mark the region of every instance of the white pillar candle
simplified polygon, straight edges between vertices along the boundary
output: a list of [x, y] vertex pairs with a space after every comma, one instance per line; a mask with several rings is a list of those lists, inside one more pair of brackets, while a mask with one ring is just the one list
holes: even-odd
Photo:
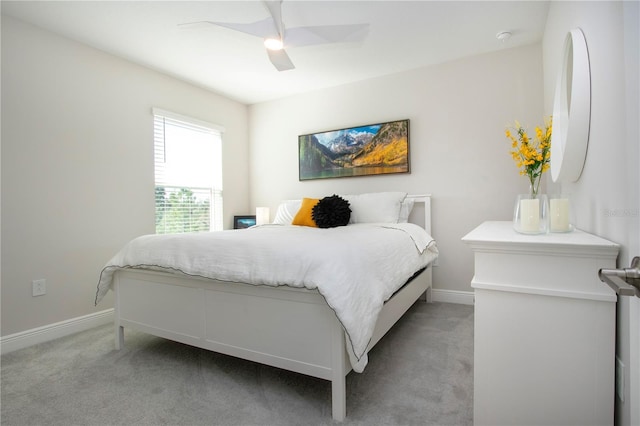
[[566, 232], [570, 230], [569, 215], [569, 209], [570, 207], [568, 199], [565, 198], [561, 199], [550, 199], [550, 232]]
[[270, 211], [268, 207], [257, 207], [256, 210], [256, 225], [259, 225], [268, 224], [270, 219]]
[[539, 232], [540, 228], [540, 200], [536, 199], [523, 199], [520, 201], [521, 219], [521, 228], [522, 232], [528, 232], [535, 233]]

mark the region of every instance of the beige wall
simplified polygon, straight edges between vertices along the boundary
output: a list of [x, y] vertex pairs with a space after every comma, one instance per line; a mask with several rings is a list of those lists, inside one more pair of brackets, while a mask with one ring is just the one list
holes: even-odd
[[[250, 107], [250, 146], [251, 200], [254, 205], [269, 205], [274, 212], [279, 200], [311, 196], [391, 190], [401, 190], [413, 193], [431, 193], [433, 197], [433, 233], [438, 243], [441, 254], [438, 267], [434, 268], [434, 288], [469, 292], [473, 269], [472, 253], [459, 239], [485, 220], [511, 220], [515, 195], [528, 189], [527, 180], [520, 176], [509, 154], [510, 146], [504, 135], [505, 126], [517, 119], [532, 126], [543, 123], [543, 93], [541, 45], [532, 45], [466, 59], [256, 105]], [[410, 119], [411, 174], [333, 179], [298, 182], [297, 135], [313, 132], [405, 118]]]
[[576, 208], [576, 219], [578, 227], [621, 244], [620, 265], [628, 266], [632, 256], [640, 254], [639, 181], [638, 164], [640, 148], [638, 78], [638, 2], [617, 2], [613, 1], [587, 2], [552, 2], [543, 43], [545, 88], [545, 110], [551, 113], [556, 79], [562, 56], [562, 49], [567, 32], [575, 28], [581, 28], [585, 36], [590, 59], [591, 85], [591, 116], [588, 151], [582, 174], [576, 183], [553, 184], [549, 178], [549, 189], [564, 192], [571, 195]]
[[[207, 91], [38, 29], [11, 18], [2, 17], [2, 235], [2, 336], [106, 309], [112, 306], [111, 295], [97, 307], [93, 306], [96, 285], [101, 268], [120, 247], [133, 237], [154, 232], [153, 140], [151, 107], [157, 107], [224, 126], [224, 201], [225, 227], [231, 227], [233, 214], [245, 213], [249, 205], [247, 160], [248, 152], [247, 107]], [[47, 279], [47, 295], [32, 298], [31, 281], [41, 278]]]

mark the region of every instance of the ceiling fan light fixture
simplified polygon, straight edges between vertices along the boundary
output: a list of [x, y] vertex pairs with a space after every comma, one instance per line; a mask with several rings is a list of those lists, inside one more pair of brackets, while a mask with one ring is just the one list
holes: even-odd
[[277, 38], [268, 38], [264, 40], [264, 45], [267, 49], [275, 51], [284, 49], [283, 48], [283, 43], [281, 39]]

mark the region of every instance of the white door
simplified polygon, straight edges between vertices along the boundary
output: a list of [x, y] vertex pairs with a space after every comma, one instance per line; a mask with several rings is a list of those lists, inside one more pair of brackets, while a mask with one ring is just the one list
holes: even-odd
[[631, 415], [630, 424], [635, 425], [640, 425], [640, 298], [636, 297], [630, 300], [630, 333], [633, 337], [630, 353], [631, 362], [634, 367], [630, 373], [630, 407]]
[[616, 360], [616, 424], [620, 426], [640, 426], [640, 298], [632, 296], [618, 296], [618, 340]]

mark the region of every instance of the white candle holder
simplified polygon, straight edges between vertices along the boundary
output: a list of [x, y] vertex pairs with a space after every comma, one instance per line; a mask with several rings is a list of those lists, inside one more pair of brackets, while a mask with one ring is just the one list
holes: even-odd
[[574, 227], [575, 219], [574, 221], [573, 211], [570, 198], [565, 195], [551, 195], [549, 203], [549, 231], [555, 233], [564, 233], [571, 232], [575, 229]]
[[548, 220], [549, 206], [547, 194], [540, 194], [533, 196], [530, 194], [518, 194], [514, 208], [513, 221], [514, 228], [518, 233], [529, 234], [543, 234], [548, 232], [549, 218]]

